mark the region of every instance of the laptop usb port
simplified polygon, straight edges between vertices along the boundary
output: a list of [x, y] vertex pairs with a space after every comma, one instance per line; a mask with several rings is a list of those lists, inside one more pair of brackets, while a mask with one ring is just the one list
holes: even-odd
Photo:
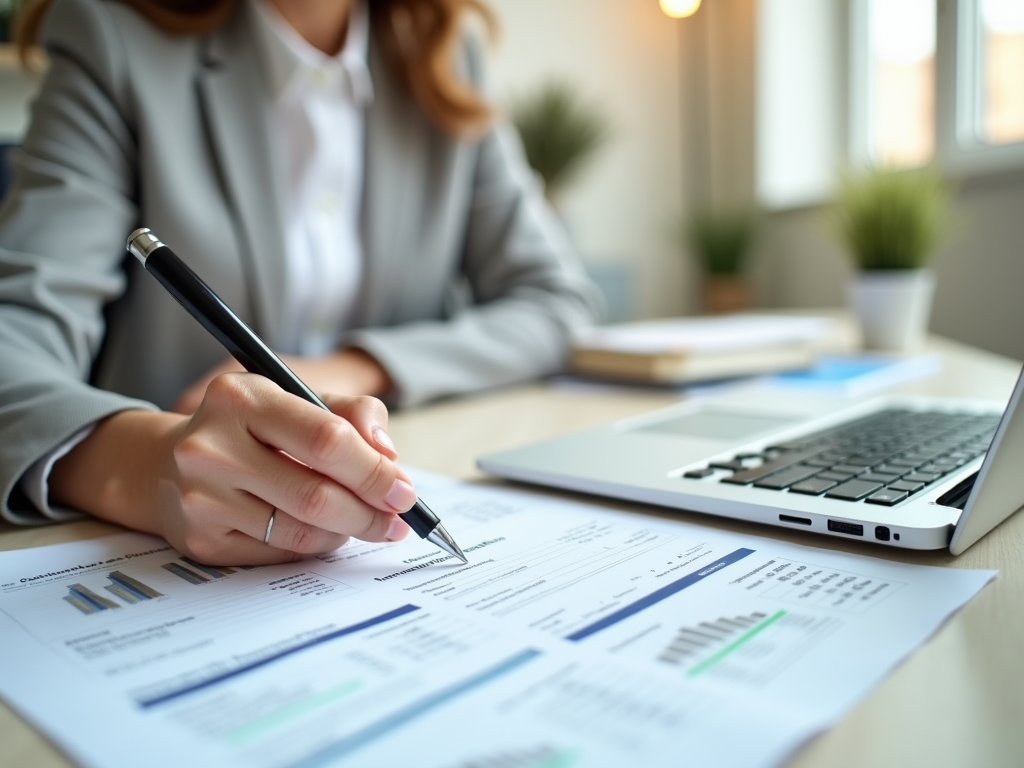
[[810, 526], [813, 523], [810, 519], [783, 514], [779, 514], [779, 519], [783, 522], [792, 523]]
[[837, 521], [829, 519], [827, 527], [829, 531], [858, 536], [863, 536], [864, 530], [863, 525]]

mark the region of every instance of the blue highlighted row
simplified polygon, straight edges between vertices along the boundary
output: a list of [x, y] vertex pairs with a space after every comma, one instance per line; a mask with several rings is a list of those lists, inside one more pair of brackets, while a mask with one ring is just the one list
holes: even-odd
[[143, 708], [150, 708], [223, 682], [274, 662], [283, 658], [336, 639], [383, 623], [415, 611], [420, 610], [419, 606], [409, 604], [356, 624], [345, 627], [259, 660], [189, 686], [137, 702]]
[[679, 592], [724, 568], [754, 553], [753, 549], [741, 548], [706, 566], [677, 580], [593, 623], [567, 636], [567, 640], [576, 642], [605, 629]]
[[528, 649], [484, 671], [413, 703], [377, 722], [331, 745], [325, 749], [291, 766], [291, 768], [318, 768], [329, 765], [394, 730], [406, 725], [412, 720], [474, 689], [487, 684], [526, 664], [541, 655], [540, 650]]

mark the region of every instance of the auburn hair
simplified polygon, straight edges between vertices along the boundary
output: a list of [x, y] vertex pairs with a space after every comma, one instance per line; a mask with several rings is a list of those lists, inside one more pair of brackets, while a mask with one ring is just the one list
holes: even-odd
[[[368, 0], [372, 33], [380, 44], [391, 72], [432, 122], [451, 136], [463, 136], [476, 133], [489, 123], [493, 115], [492, 109], [473, 89], [458, 78], [453, 70], [453, 50], [460, 37], [460, 23], [464, 13], [473, 12], [480, 16], [493, 36], [497, 26], [495, 17], [480, 0]], [[214, 31], [232, 15], [241, 0], [119, 0], [138, 11], [159, 29], [172, 34], [201, 35]], [[28, 61], [42, 21], [53, 0], [31, 0], [19, 14], [14, 35], [23, 63]]]

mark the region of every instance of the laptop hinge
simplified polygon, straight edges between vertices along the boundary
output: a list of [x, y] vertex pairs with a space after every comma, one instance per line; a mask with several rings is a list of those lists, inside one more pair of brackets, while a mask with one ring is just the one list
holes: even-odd
[[940, 497], [936, 503], [942, 506], [963, 510], [978, 475], [978, 472], [974, 472]]

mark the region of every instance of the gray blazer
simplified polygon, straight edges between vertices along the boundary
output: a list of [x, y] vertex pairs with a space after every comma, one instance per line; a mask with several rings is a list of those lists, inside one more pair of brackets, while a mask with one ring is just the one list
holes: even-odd
[[[56, 0], [41, 35], [51, 61], [23, 146], [12, 158], [14, 181], [0, 217], [0, 514], [23, 523], [40, 519], [16, 486], [28, 466], [80, 429], [120, 409], [166, 407], [194, 380], [226, 354], [125, 251], [125, 237], [137, 226], [148, 226], [174, 248], [272, 347], [280, 346], [285, 246], [278, 189], [270, 157], [270, 105], [242, 12], [207, 38], [162, 34], [125, 4], [103, 0]], [[556, 222], [545, 207], [513, 137], [501, 124], [474, 141], [455, 141], [434, 128], [392, 80], [372, 42], [369, 56], [376, 97], [367, 115], [364, 201], [360, 221], [366, 262], [356, 328], [343, 342], [366, 349], [385, 367], [396, 385], [394, 404], [405, 405], [544, 375], [562, 366], [570, 330], [595, 318], [597, 299]], [[481, 83], [477, 59], [468, 45], [459, 64], [476, 84]]]

